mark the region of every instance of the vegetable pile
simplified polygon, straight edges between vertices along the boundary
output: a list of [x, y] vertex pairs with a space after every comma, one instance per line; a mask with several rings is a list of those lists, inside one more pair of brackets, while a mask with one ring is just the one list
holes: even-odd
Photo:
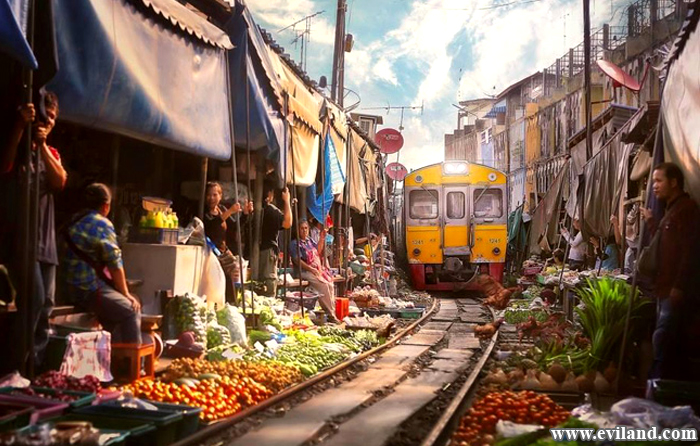
[[532, 424], [553, 427], [567, 420], [570, 416], [569, 412], [556, 404], [547, 396], [538, 394], [532, 391], [525, 391], [517, 392], [507, 391], [505, 392], [491, 392], [475, 403], [461, 420], [459, 427], [452, 439], [451, 446], [486, 445], [491, 445], [495, 443], [496, 424], [500, 420], [514, 422], [520, 424]]
[[71, 402], [76, 400], [80, 398], [80, 395], [74, 395], [65, 393], [60, 390], [56, 390], [55, 392], [47, 392], [37, 389], [29, 387], [30, 388], [24, 388], [12, 390], [9, 394], [11, 395], [28, 396], [63, 402]]
[[57, 371], [48, 371], [35, 379], [33, 383], [35, 386], [54, 389], [69, 390], [92, 393], [98, 393], [101, 389], [101, 385], [99, 380], [96, 376], [88, 375], [82, 378], [77, 378], [65, 375]]

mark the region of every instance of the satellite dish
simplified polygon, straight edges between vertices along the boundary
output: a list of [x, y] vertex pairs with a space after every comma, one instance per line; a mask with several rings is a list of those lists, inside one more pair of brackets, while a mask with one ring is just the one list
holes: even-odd
[[603, 72], [606, 75], [612, 79], [614, 88], [617, 88], [623, 86], [628, 89], [635, 92], [639, 92], [641, 88], [640, 83], [630, 75], [613, 63], [605, 60], [598, 60], [597, 63], [599, 67]]
[[406, 167], [401, 164], [397, 162], [394, 162], [387, 165], [385, 169], [387, 176], [393, 180], [398, 181], [403, 181], [407, 175], [408, 171]]
[[375, 142], [380, 148], [380, 152], [384, 154], [391, 154], [396, 153], [403, 147], [404, 141], [402, 134], [397, 130], [389, 128], [385, 128], [377, 132], [375, 138]]

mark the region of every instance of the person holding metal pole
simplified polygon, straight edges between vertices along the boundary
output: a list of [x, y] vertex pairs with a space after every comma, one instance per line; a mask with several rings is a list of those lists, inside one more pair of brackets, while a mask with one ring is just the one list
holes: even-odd
[[277, 262], [279, 255], [278, 235], [280, 230], [285, 229], [291, 229], [293, 220], [290, 202], [290, 191], [285, 187], [282, 191], [281, 195], [284, 203], [283, 212], [274, 205], [275, 188], [268, 184], [264, 197], [265, 203], [262, 209], [262, 224], [260, 244], [259, 273], [265, 284], [265, 295], [270, 296], [276, 296], [277, 292]]
[[67, 173], [62, 164], [59, 151], [47, 144], [47, 139], [54, 127], [59, 113], [58, 97], [52, 92], [44, 92], [38, 118], [33, 104], [26, 104], [18, 108], [17, 120], [9, 140], [0, 154], [0, 173], [6, 174], [16, 171], [18, 146], [24, 134], [25, 127], [32, 122], [31, 146], [33, 151], [38, 154], [37, 161], [31, 165], [31, 170], [38, 169], [39, 179], [39, 193], [38, 238], [36, 242], [36, 261], [34, 271], [33, 313], [31, 317], [34, 336], [34, 356], [36, 365], [41, 365], [49, 337], [49, 318], [55, 302], [57, 254], [54, 211], [54, 194], [63, 190], [67, 181]]

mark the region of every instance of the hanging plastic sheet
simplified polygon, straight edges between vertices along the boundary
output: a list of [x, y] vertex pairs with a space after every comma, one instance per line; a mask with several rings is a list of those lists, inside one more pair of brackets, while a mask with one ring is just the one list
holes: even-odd
[[640, 110], [620, 128], [598, 153], [593, 156], [583, 168], [582, 173], [585, 179], [584, 203], [584, 213], [583, 230], [585, 234], [606, 237], [612, 234], [612, 228], [610, 224], [610, 217], [616, 212], [627, 174], [628, 159], [635, 144], [626, 144], [622, 142], [622, 137], [625, 132], [636, 124], [644, 114], [644, 110]]
[[512, 213], [516, 208], [524, 203], [525, 195], [526, 169], [522, 168], [510, 174], [510, 183], [509, 187], [510, 193], [509, 208]]
[[144, 1], [110, 0], [56, 0], [54, 4], [57, 27], [58, 52], [61, 69], [47, 88], [56, 92], [61, 100], [61, 117], [70, 122], [121, 134], [155, 144], [198, 155], [224, 160], [231, 156], [231, 149], [225, 49], [231, 48], [230, 40], [221, 30], [173, 0]]
[[332, 191], [333, 195], [341, 193], [345, 183], [345, 175], [341, 166], [342, 166], [338, 157], [334, 141], [329, 132], [326, 138], [326, 156], [328, 160], [327, 162], [330, 168]]
[[[230, 85], [232, 90], [234, 121], [235, 146], [246, 149], [247, 144], [246, 133], [249, 129], [249, 142], [251, 151], [261, 151], [266, 158], [272, 160], [276, 166], [280, 164], [280, 149], [284, 144], [284, 123], [282, 115], [281, 88], [272, 66], [269, 55], [259, 30], [253, 20], [247, 7], [238, 3], [232, 18], [224, 27], [235, 47], [227, 53], [230, 66]], [[247, 87], [250, 111], [249, 123], [246, 123], [246, 89]], [[275, 169], [281, 177], [282, 169]]]
[[337, 157], [332, 158], [331, 154], [335, 149], [329, 135], [327, 135], [325, 140], [323, 158], [324, 168], [323, 173], [324, 177], [323, 180], [319, 179], [317, 181], [324, 188], [319, 192], [316, 183], [307, 188], [307, 208], [316, 220], [322, 222], [326, 222], [326, 217], [331, 209], [333, 202], [333, 164], [336, 164], [335, 169], [337, 171], [339, 167], [337, 164]]
[[668, 75], [664, 88], [662, 98], [663, 130], [663, 139], [665, 151], [665, 159], [680, 166], [685, 175], [686, 191], [693, 197], [696, 202], [700, 202], [700, 124], [700, 56], [700, 33], [697, 28], [699, 11], [697, 5], [693, 17], [682, 32], [676, 47], [681, 49], [679, 54], [675, 55], [668, 70]]
[[530, 252], [536, 254], [541, 252], [542, 239], [546, 237], [546, 245], [552, 246], [555, 245], [555, 238], [557, 233], [559, 212], [564, 192], [564, 186], [568, 181], [570, 169], [569, 165], [570, 161], [566, 161], [560, 169], [551, 186], [532, 214], [529, 243]]
[[[345, 186], [349, 188], [348, 195], [349, 206], [358, 213], [364, 214], [365, 210], [365, 205], [369, 199], [367, 191], [365, 178], [363, 172], [364, 164], [359, 155], [369, 144], [353, 129], [350, 127], [347, 146], [347, 154], [350, 158], [349, 169]], [[345, 197], [343, 193], [338, 198], [338, 202], [344, 203]]]
[[34, 69], [38, 69], [38, 64], [36, 58], [25, 37], [29, 3], [28, 0], [5, 0], [0, 2], [0, 51], [10, 56], [21, 63], [25, 68]]

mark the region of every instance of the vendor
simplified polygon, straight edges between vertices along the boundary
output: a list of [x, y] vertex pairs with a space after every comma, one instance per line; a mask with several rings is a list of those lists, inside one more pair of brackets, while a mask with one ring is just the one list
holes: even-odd
[[278, 235], [280, 230], [291, 228], [293, 221], [292, 213], [290, 203], [290, 194], [288, 188], [283, 189], [281, 195], [284, 204], [283, 211], [276, 207], [274, 203], [275, 189], [271, 184], [266, 186], [265, 197], [265, 201], [262, 211], [262, 224], [260, 245], [259, 266], [259, 273], [265, 284], [265, 295], [270, 296], [276, 296], [277, 290], [277, 262], [279, 255]]
[[595, 268], [608, 271], [612, 271], [619, 268], [619, 263], [618, 248], [615, 242], [614, 236], [611, 236], [606, 239], [605, 248], [601, 248], [601, 240], [597, 237], [590, 237], [589, 241], [595, 250], [596, 260]]
[[[233, 284], [241, 282], [240, 273], [240, 262], [238, 258], [239, 252], [237, 240], [235, 215], [241, 212], [241, 206], [236, 200], [231, 206], [227, 208], [221, 204], [223, 190], [220, 184], [215, 182], [208, 182], [206, 186], [206, 197], [207, 209], [204, 215], [204, 222], [205, 234], [220, 251], [219, 260], [225, 273], [230, 279], [226, 285], [226, 295], [229, 301], [233, 296]], [[247, 201], [240, 223], [241, 227], [246, 223], [248, 214], [252, 211], [252, 202]]]
[[297, 238], [291, 241], [290, 246], [290, 256], [295, 266], [301, 269], [301, 278], [308, 281], [316, 292], [320, 295], [319, 302], [331, 322], [336, 323], [340, 322], [335, 318], [334, 303], [334, 289], [332, 273], [323, 265], [321, 260], [325, 249], [325, 238], [326, 232], [324, 227], [321, 232], [318, 245], [309, 238], [310, 229], [309, 224], [306, 220], [299, 222]]
[[377, 250], [379, 246], [379, 238], [375, 233], [370, 233], [368, 237], [362, 237], [357, 239], [354, 243], [359, 244], [366, 243], [363, 249], [366, 257], [372, 259], [374, 254]]
[[562, 268], [564, 265], [564, 252], [560, 249], [555, 249], [552, 253], [552, 257], [548, 259], [545, 263], [545, 268], [547, 268], [550, 264], [558, 268]]
[[581, 232], [580, 220], [577, 218], [573, 220], [573, 226], [578, 232], [574, 238], [562, 224], [561, 233], [563, 237], [570, 245], [569, 255], [568, 259], [571, 269], [581, 271], [585, 266], [585, 261], [587, 248], [587, 244], [584, 240], [582, 230]]
[[74, 297], [76, 305], [83, 310], [93, 312], [106, 330], [113, 334], [113, 340], [124, 343], [141, 344], [141, 306], [139, 300], [129, 292], [124, 271], [121, 251], [117, 243], [117, 237], [112, 222], [107, 219], [111, 205], [111, 192], [105, 184], [95, 183], [87, 187], [84, 194], [86, 210], [76, 216], [63, 234], [68, 246], [66, 257], [67, 283], [70, 295]]

